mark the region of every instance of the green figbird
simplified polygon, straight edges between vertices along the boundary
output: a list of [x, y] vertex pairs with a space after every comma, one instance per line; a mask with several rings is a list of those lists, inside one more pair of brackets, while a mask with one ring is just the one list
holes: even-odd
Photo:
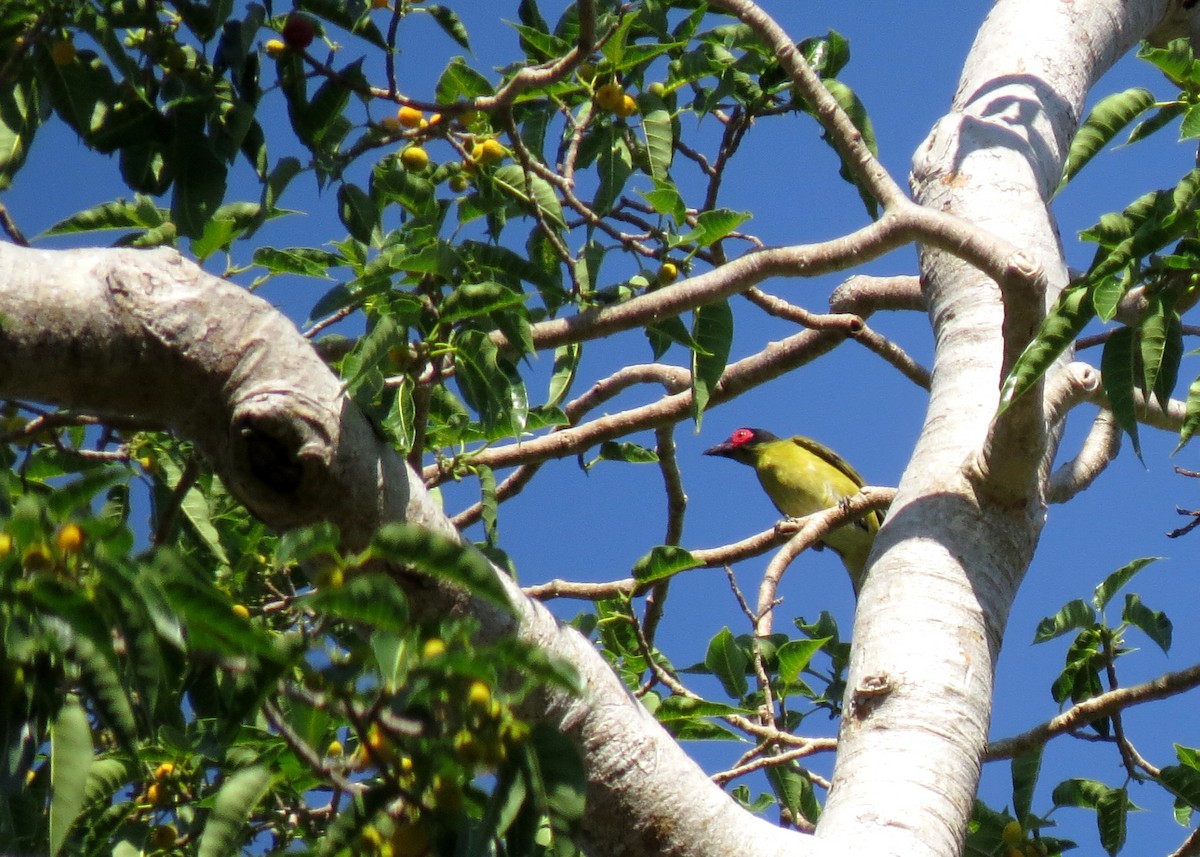
[[[799, 436], [783, 439], [765, 430], [753, 428], [739, 428], [724, 442], [705, 450], [703, 454], [728, 458], [753, 468], [763, 488], [777, 509], [786, 516], [798, 518], [835, 506], [841, 501], [855, 495], [865, 483], [861, 476], [843, 459], [827, 447], [807, 437]], [[865, 516], [826, 535], [822, 542], [837, 553], [848, 571], [856, 595], [861, 586], [868, 556], [882, 521], [881, 513], [873, 511]]]

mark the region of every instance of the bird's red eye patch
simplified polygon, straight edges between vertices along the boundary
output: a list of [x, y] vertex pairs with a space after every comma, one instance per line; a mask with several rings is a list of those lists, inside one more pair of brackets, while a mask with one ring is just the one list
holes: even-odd
[[737, 444], [742, 444], [751, 441], [754, 437], [754, 431], [748, 428], [739, 428], [733, 432], [730, 438], [730, 442]]

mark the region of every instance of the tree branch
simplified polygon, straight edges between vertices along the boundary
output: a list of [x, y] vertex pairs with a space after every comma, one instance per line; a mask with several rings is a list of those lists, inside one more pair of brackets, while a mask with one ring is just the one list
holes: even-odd
[[[32, 399], [92, 412], [144, 415], [190, 438], [212, 463], [227, 488], [268, 525], [282, 531], [319, 520], [339, 526], [346, 550], [361, 548], [382, 523], [401, 520], [452, 536], [457, 535], [417, 478], [344, 395], [342, 385], [289, 320], [263, 300], [209, 274], [171, 250], [40, 251], [0, 243], [0, 397]], [[497, 579], [508, 589], [516, 612], [508, 617], [453, 590], [426, 586], [411, 592], [414, 608], [439, 614], [468, 611], [479, 621], [484, 638], [513, 634], [576, 667], [586, 697], [544, 687], [527, 701], [524, 714], [557, 727], [582, 749], [587, 773], [586, 842], [595, 853], [654, 852], [683, 857], [744, 849], [751, 841], [757, 854], [774, 855], [796, 851], [795, 835], [746, 813], [718, 788], [624, 687], [587, 639], [559, 623], [539, 604], [524, 597], [507, 575], [497, 570]], [[663, 836], [676, 824], [687, 835]]]
[[1147, 682], [1112, 690], [1077, 704], [1066, 711], [1020, 735], [994, 742], [988, 746], [985, 758], [990, 761], [1015, 757], [1043, 745], [1057, 736], [1071, 732], [1098, 718], [1109, 717], [1134, 706], [1176, 695], [1200, 686], [1200, 663], [1181, 671], [1167, 673]]

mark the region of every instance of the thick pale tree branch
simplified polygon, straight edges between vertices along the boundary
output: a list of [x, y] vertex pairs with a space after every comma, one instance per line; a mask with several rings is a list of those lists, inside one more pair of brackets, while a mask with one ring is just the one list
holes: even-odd
[[[447, 534], [455, 533], [416, 477], [344, 395], [342, 385], [289, 320], [263, 300], [200, 269], [171, 250], [40, 251], [0, 243], [0, 397], [31, 399], [100, 414], [135, 415], [171, 428], [203, 450], [228, 488], [268, 525], [283, 530], [324, 519], [339, 525], [347, 548], [361, 547], [384, 522], [402, 520]], [[468, 610], [480, 620], [485, 635], [515, 634], [576, 666], [586, 691], [581, 697], [544, 689], [530, 703], [529, 713], [555, 725], [575, 741], [586, 757], [588, 777], [587, 838], [596, 854], [647, 853], [693, 855], [740, 851], [753, 841], [755, 854], [797, 853], [795, 835], [744, 812], [705, 775], [625, 688], [586, 639], [557, 622], [541, 605], [522, 596], [505, 573], [496, 572], [514, 599], [516, 617], [505, 616], [450, 590], [423, 586], [413, 593], [414, 607], [437, 614]], [[664, 832], [677, 827], [688, 834], [674, 837]]]
[[861, 315], [867, 315], [877, 311], [890, 310], [899, 311], [903, 310], [925, 312], [927, 307], [918, 277], [908, 275], [885, 277], [865, 275], [855, 275], [848, 278], [833, 291], [829, 300], [831, 311], [840, 313], [851, 312]]
[[1057, 504], [1064, 503], [1090, 486], [1116, 457], [1120, 449], [1121, 431], [1110, 410], [1102, 409], [1096, 416], [1077, 454], [1073, 458], [1056, 469], [1049, 479], [1046, 490], [1047, 503]]
[[[1044, 204], [1061, 175], [1063, 157], [1081, 114], [1086, 94], [1105, 70], [1160, 22], [1169, 4], [1095, 0], [1066, 4], [1026, 0], [1001, 0], [992, 9], [969, 55], [950, 114], [938, 123], [914, 158], [914, 195], [926, 207], [964, 219], [1023, 249], [1008, 272], [973, 265], [929, 241], [921, 247], [922, 280], [937, 349], [925, 424], [873, 553], [856, 614], [845, 717], [842, 722], [833, 788], [816, 835], [850, 852], [895, 855], [951, 855], [959, 853], [969, 820], [988, 735], [994, 664], [1013, 599], [1036, 545], [1045, 512], [1038, 477], [1057, 435], [1045, 430], [1041, 391], [1030, 394], [994, 426], [1003, 370], [1067, 277], [1056, 228]], [[851, 707], [864, 691], [869, 707]]]

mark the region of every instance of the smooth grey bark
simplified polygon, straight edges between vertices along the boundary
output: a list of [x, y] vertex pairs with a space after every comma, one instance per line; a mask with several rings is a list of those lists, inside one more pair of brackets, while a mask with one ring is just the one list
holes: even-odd
[[973, 45], [950, 113], [939, 121], [915, 156], [912, 182], [917, 202], [958, 215], [1024, 249], [1011, 279], [998, 283], [943, 250], [921, 249], [922, 284], [937, 345], [929, 406], [922, 433], [876, 546], [875, 559], [859, 603], [833, 790], [816, 834], [838, 853], [953, 855], [961, 850], [988, 735], [994, 668], [1011, 604], [1033, 554], [1045, 518], [1044, 480], [1057, 435], [1035, 390], [997, 419], [1001, 379], [1068, 277], [1049, 203], [1090, 88], [1114, 62], [1159, 25], [1169, 9], [1166, 2], [1002, 0], [992, 10]]

